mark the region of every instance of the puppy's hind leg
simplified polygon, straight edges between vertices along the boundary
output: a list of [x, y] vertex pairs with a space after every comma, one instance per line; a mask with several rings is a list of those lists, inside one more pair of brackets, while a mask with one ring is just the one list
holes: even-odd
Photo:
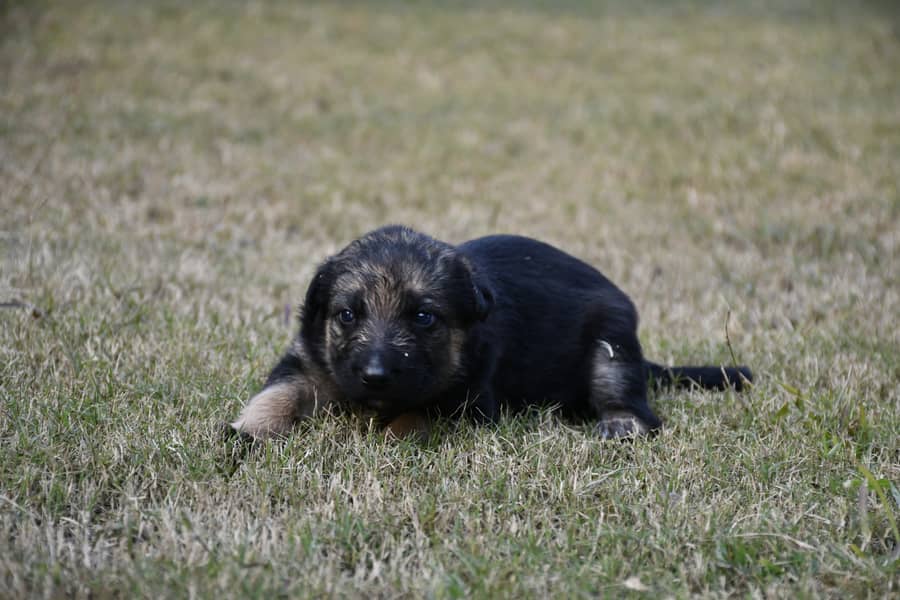
[[647, 389], [643, 363], [639, 347], [630, 351], [622, 351], [622, 346], [615, 346], [606, 340], [599, 340], [591, 361], [590, 402], [592, 408], [599, 417], [598, 431], [604, 439], [622, 438], [652, 433], [660, 427], [662, 421], [650, 410], [647, 400]]
[[296, 343], [282, 358], [270, 374], [263, 389], [249, 401], [231, 427], [236, 432], [258, 439], [288, 434], [298, 420], [312, 416], [321, 409], [331, 404], [333, 395], [305, 357], [301, 347]]

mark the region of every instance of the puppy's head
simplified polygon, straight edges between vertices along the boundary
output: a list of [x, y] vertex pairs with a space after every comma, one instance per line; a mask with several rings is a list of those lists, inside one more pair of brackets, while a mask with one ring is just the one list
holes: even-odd
[[478, 277], [469, 261], [451, 246], [404, 227], [392, 226], [374, 231], [357, 240], [321, 266], [308, 290], [301, 317], [301, 335], [352, 404], [389, 416], [427, 405], [461, 375], [461, 351], [470, 328], [486, 317], [492, 307], [493, 295], [487, 284]]

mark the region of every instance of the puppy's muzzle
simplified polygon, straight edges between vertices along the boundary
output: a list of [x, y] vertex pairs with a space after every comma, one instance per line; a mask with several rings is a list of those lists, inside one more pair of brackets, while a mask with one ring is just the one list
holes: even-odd
[[373, 355], [365, 366], [363, 367], [361, 375], [361, 381], [366, 388], [377, 390], [386, 388], [390, 383], [390, 376], [383, 363], [377, 355]]
[[354, 369], [362, 384], [367, 389], [373, 391], [382, 391], [390, 387], [394, 380], [397, 370], [391, 367], [383, 354], [379, 352], [373, 352], [367, 358], [361, 367]]

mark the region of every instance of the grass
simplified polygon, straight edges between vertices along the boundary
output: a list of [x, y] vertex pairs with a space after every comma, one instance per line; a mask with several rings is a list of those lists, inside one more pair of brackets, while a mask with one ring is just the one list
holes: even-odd
[[[900, 497], [900, 298], [898, 248], [900, 237], [900, 21], [889, 3], [441, 3], [385, 1], [340, 3], [0, 2], [0, 257], [0, 502], [0, 597], [82, 597], [461, 596], [887, 597], [898, 593]], [[319, 419], [289, 440], [264, 446], [234, 468], [217, 430], [257, 388], [293, 332], [285, 308], [298, 303], [316, 263], [360, 233], [386, 222], [405, 222], [452, 242], [491, 232], [517, 232], [550, 241], [599, 266], [637, 301], [647, 356], [666, 362], [729, 362], [732, 354], [755, 369], [759, 382], [747, 395], [661, 392], [652, 401], [667, 425], [659, 437], [630, 444], [603, 443], [588, 430], [539, 412], [485, 428], [449, 424], [427, 445], [385, 443], [363, 423]]]

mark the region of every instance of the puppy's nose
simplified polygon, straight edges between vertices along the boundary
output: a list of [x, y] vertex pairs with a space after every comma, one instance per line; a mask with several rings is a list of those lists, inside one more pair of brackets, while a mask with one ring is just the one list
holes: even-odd
[[384, 366], [381, 360], [377, 355], [373, 355], [368, 362], [363, 368], [361, 376], [362, 381], [365, 386], [372, 389], [380, 389], [386, 387], [390, 380], [388, 371]]

